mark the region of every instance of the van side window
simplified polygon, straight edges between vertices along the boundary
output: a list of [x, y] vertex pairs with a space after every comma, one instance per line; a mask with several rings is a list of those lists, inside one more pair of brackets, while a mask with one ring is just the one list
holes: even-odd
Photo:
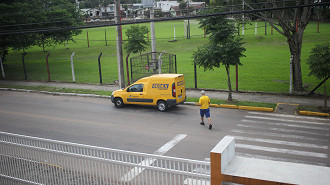
[[143, 92], [143, 84], [137, 84], [135, 85], [134, 85], [128, 88], [127, 91], [128, 92]]

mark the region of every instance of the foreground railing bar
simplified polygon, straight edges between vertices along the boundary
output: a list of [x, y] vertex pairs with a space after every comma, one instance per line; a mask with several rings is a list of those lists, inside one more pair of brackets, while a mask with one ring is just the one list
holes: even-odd
[[[122, 150], [108, 148], [81, 144], [74, 143], [62, 141], [47, 139], [29, 136], [22, 135], [9, 133], [0, 131], [0, 134], [2, 134], [10, 136], [18, 137], [22, 138], [31, 139], [41, 142], [41, 141], [46, 142], [51, 142], [56, 144], [60, 144], [65, 145], [62, 147], [70, 145], [71, 146], [82, 147], [90, 149], [101, 150], [109, 152], [109, 151], [113, 152], [122, 153], [127, 155], [129, 154], [134, 155], [138, 155], [144, 157], [156, 158], [158, 159], [163, 158], [169, 160], [174, 160], [182, 162], [186, 162], [197, 163], [205, 164], [210, 163], [205, 161], [200, 161], [196, 160], [179, 158], [174, 157], [164, 156], [159, 155], [151, 154]], [[22, 143], [17, 143], [20, 144]]]
[[[19, 144], [18, 147], [19, 146], [27, 148], [31, 148], [36, 150], [48, 152], [53, 153], [61, 154], [74, 157], [79, 157], [87, 159], [92, 159], [92, 160], [108, 162], [114, 163], [120, 165], [120, 164], [124, 164], [128, 166], [135, 167], [139, 167], [147, 169], [151, 169], [161, 171], [166, 171], [171, 173], [173, 172], [183, 174], [190, 174], [199, 175], [201, 174], [199, 174], [192, 172], [184, 171], [180, 171], [171, 168], [171, 160], [169, 163], [169, 168], [168, 170], [165, 164], [165, 168], [150, 166], [129, 163], [115, 160], [108, 159], [104, 159], [97, 157], [93, 157], [86, 155], [81, 155], [73, 153], [58, 151], [47, 149], [36, 147], [23, 145]], [[1, 143], [18, 146], [17, 144], [9, 143], [1, 141], [0, 142]], [[68, 163], [67, 160], [65, 160], [65, 163], [68, 167]], [[210, 175], [201, 175], [203, 177], [208, 176]], [[90, 167], [89, 164], [87, 167], [89, 168], [88, 170], [90, 170]], [[188, 167], [187, 171], [189, 169]], [[193, 165], [195, 164], [190, 164]]]
[[0, 173], [0, 178], [4, 178], [12, 180], [23, 183], [31, 184], [36, 185], [44, 185], [39, 183], [38, 183], [30, 181], [29, 181], [22, 179], [9, 176], [1, 174]]

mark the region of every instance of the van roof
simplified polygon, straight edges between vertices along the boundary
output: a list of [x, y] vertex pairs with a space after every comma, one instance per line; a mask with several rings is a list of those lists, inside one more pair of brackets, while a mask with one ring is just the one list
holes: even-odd
[[167, 77], [171, 78], [183, 76], [183, 74], [156, 74], [149, 77], [161, 77], [159, 78]]
[[146, 82], [150, 77], [155, 78], [174, 78], [183, 76], [183, 74], [157, 74], [147, 77], [142, 78], [136, 82]]

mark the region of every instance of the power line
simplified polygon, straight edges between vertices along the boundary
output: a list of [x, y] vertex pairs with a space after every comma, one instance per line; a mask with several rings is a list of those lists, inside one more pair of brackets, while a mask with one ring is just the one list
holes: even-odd
[[[23, 26], [36, 25], [46, 24], [70, 22], [72, 20], [63, 20], [65, 21], [61, 21], [43, 22], [30, 23], [22, 24], [17, 24], [5, 25], [1, 25], [0, 28], [9, 27]], [[233, 5], [226, 5], [218, 6], [206, 7], [202, 8], [202, 10], [209, 9], [217, 9], [227, 7], [240, 7], [244, 4], [235, 4]], [[286, 0], [284, 1], [275, 1], [267, 2], [253, 3], [248, 4], [250, 5], [261, 5], [277, 3], [293, 2], [297, 2], [294, 0]], [[103, 20], [108, 18], [86, 18], [85, 20], [83, 19], [75, 19], [75, 21], [84, 21], [87, 19], [94, 19]], [[165, 12], [156, 12], [153, 14], [157, 15], [161, 15], [163, 14], [175, 12], [176, 11], [169, 11]], [[188, 13], [193, 11], [195, 10], [189, 9], [181, 9], [183, 10], [179, 12], [188, 12]], [[147, 16], [149, 15], [141, 14], [133, 14], [128, 16], [138, 15], [139, 16], [143, 15]], [[29, 13], [34, 12], [36, 11], [27, 11]], [[7, 14], [2, 14], [2, 16], [5, 15]], [[14, 12], [13, 15], [15, 15]], [[18, 12], [17, 14], [19, 14]]]
[[330, 5], [330, 2], [326, 2], [324, 3], [320, 3], [306, 4], [282, 7], [268, 8], [249, 10], [236, 11], [230, 12], [224, 12], [208, 14], [195, 15], [191, 16], [170, 17], [166, 18], [161, 18], [150, 20], [138, 20], [126, 22], [108, 24], [89, 26], [67, 27], [62, 27], [33, 30], [10, 30], [10, 32], [0, 32], [0, 35], [25, 34], [23, 33], [38, 33], [56, 31], [72, 30], [79, 29], [86, 29], [91, 28], [106, 27], [122, 25], [139, 24], [143, 23], [171, 21], [178, 20], [195, 19], [208, 17], [213, 16], [219, 16], [230, 15], [241, 14], [245, 13], [245, 14], [262, 12], [269, 11], [283, 10], [286, 9], [301, 8], [317, 6], [326, 6]]

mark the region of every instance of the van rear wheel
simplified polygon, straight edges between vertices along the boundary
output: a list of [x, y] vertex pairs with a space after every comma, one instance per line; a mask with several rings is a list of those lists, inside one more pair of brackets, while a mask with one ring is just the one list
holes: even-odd
[[123, 100], [120, 98], [115, 98], [114, 103], [117, 108], [122, 108], [124, 105]]
[[166, 102], [164, 101], [158, 101], [157, 106], [158, 110], [162, 112], [166, 112], [168, 108], [168, 106]]

